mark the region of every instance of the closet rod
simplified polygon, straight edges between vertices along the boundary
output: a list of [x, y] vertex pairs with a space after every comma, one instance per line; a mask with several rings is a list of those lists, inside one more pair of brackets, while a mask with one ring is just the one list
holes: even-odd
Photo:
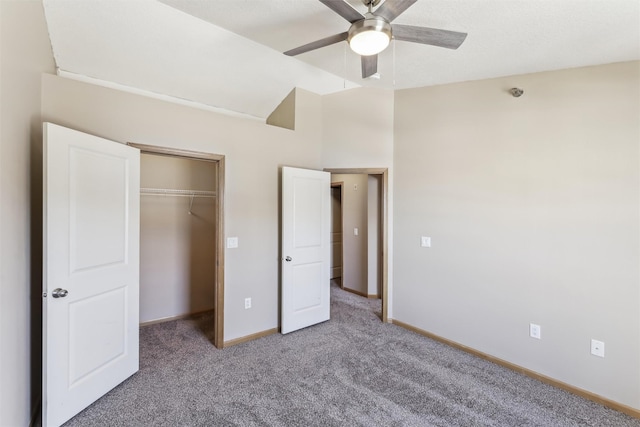
[[175, 196], [192, 197], [196, 197], [215, 198], [216, 196], [215, 191], [193, 190], [167, 189], [157, 188], [140, 188], [140, 193], [143, 195], [168, 195]]

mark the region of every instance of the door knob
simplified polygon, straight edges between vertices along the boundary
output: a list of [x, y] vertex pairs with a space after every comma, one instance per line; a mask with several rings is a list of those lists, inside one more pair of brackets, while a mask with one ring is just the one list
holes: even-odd
[[66, 289], [57, 288], [53, 290], [52, 294], [53, 298], [63, 298], [67, 296], [68, 292]]
[[285, 261], [289, 262], [293, 260], [292, 259], [290, 256], [287, 256], [285, 259]]

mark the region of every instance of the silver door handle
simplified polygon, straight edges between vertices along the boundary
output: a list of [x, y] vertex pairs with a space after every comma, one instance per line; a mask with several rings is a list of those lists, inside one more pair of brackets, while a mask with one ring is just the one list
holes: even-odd
[[289, 256], [288, 255], [285, 259], [285, 261], [290, 262], [292, 261], [292, 258]]
[[53, 290], [52, 294], [53, 298], [63, 298], [67, 296], [68, 292], [66, 289], [57, 288]]

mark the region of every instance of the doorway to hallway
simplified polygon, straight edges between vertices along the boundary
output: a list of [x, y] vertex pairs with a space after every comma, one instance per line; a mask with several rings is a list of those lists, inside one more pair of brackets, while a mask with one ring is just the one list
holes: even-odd
[[332, 226], [332, 267], [331, 271], [332, 279], [347, 291], [370, 298], [378, 298], [382, 300], [382, 321], [388, 322], [388, 209], [387, 205], [388, 181], [388, 170], [383, 168], [335, 169], [324, 169], [332, 174], [332, 210], [335, 220]]

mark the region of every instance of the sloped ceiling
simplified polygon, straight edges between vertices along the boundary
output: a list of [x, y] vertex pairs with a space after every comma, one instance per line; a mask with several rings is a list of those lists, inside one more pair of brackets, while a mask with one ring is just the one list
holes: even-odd
[[[380, 79], [360, 79], [360, 58], [350, 51], [345, 42], [293, 57], [284, 56], [281, 52], [327, 36], [346, 31], [349, 23], [317, 0], [44, 0], [45, 13], [57, 66], [64, 75], [194, 102], [205, 106], [264, 119], [295, 86], [321, 95], [359, 86], [374, 86], [389, 89], [416, 87], [640, 59], [640, 1], [629, 0], [419, 0], [396, 19], [396, 23], [440, 28], [469, 33], [458, 51], [405, 42], [394, 42], [379, 58]], [[367, 10], [360, 0], [347, 1], [363, 13]]]

